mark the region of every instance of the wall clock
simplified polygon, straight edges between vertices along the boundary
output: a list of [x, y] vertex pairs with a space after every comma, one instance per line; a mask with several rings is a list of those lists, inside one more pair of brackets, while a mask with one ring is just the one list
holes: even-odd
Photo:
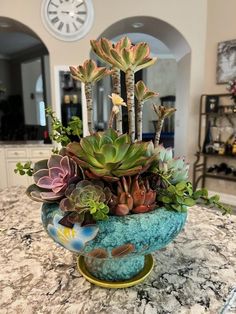
[[94, 13], [93, 7], [92, 0], [43, 0], [41, 10], [41, 14], [43, 23], [46, 28], [52, 35], [58, 39], [66, 41], [75, 41], [83, 37], [88, 33], [91, 28], [93, 23]]

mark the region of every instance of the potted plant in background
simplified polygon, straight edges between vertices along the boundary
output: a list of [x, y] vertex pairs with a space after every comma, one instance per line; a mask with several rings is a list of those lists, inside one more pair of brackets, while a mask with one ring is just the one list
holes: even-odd
[[[209, 197], [205, 188], [194, 192], [188, 178], [189, 165], [181, 158], [174, 158], [172, 149], [158, 144], [164, 119], [174, 113], [175, 109], [170, 109], [154, 104], [153, 108], [158, 117], [154, 142], [142, 142], [142, 109], [146, 100], [158, 96], [156, 92], [150, 91], [143, 81], [134, 82], [134, 73], [153, 64], [156, 60], [150, 57], [150, 51], [146, 42], [133, 45], [126, 36], [114, 45], [105, 38], [95, 41], [91, 41], [92, 49], [110, 68], [98, 67], [94, 61], [88, 60], [78, 67], [70, 67], [72, 77], [85, 83], [88, 127], [90, 135], [80, 138], [81, 122], [75, 117], [68, 128], [63, 127], [50, 109], [47, 113], [52, 117], [53, 133], [52, 138], [62, 144], [62, 150], [51, 155], [48, 160], [38, 161], [32, 169], [30, 164], [25, 165], [18, 164], [16, 171], [33, 175], [35, 184], [27, 188], [27, 195], [34, 200], [42, 202], [42, 222], [49, 236], [65, 248], [79, 254], [78, 263], [79, 270], [89, 281], [104, 287], [126, 287], [138, 283], [148, 275], [153, 266], [153, 260], [150, 253], [165, 246], [176, 237], [185, 224], [188, 206], [192, 206], [198, 201], [218, 206], [225, 214], [229, 209], [219, 202], [218, 196]], [[112, 75], [113, 89], [111, 94], [112, 108], [107, 129], [102, 132], [95, 132], [93, 122], [93, 105], [92, 86], [106, 75]], [[122, 134], [122, 106], [127, 106], [129, 134]], [[125, 73], [127, 100], [123, 100], [120, 95], [120, 70]], [[72, 135], [77, 137], [77, 141], [70, 140]]]

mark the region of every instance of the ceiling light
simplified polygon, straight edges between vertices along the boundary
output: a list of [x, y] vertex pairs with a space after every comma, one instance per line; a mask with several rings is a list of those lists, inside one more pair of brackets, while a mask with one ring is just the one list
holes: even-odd
[[141, 22], [136, 22], [132, 24], [132, 27], [135, 28], [140, 28], [144, 26], [145, 25]]

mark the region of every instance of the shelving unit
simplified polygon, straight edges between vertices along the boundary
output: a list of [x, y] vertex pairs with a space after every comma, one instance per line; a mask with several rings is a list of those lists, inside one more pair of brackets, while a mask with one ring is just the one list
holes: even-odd
[[[200, 183], [201, 188], [205, 187], [207, 178], [214, 179], [236, 182], [236, 176], [232, 174], [224, 175], [226, 174], [208, 172], [208, 167], [210, 163], [210, 159], [214, 158], [218, 160], [219, 164], [225, 160], [229, 161], [232, 160], [236, 161], [236, 157], [231, 155], [222, 155], [215, 153], [208, 153], [204, 152], [204, 143], [207, 137], [208, 129], [210, 121], [217, 119], [225, 119], [229, 121], [232, 125], [235, 133], [236, 129], [236, 107], [234, 111], [234, 108], [230, 94], [202, 94], [200, 100], [199, 124], [198, 143], [198, 150], [195, 155], [196, 155], [196, 160], [193, 166], [193, 186], [195, 190]], [[208, 103], [210, 98], [218, 100], [215, 104], [217, 106], [211, 108]]]

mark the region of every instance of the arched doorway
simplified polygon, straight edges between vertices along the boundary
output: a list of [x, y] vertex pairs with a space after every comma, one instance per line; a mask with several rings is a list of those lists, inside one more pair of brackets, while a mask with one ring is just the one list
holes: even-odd
[[[44, 130], [48, 128], [45, 122], [45, 112], [42, 112], [42, 108], [50, 101], [49, 58], [49, 53], [47, 48], [40, 38], [28, 27], [18, 21], [4, 17], [0, 17], [0, 79], [1, 85], [5, 88], [5, 92], [0, 95], [0, 110], [1, 114], [0, 133], [0, 140], [4, 141], [41, 140], [43, 139]], [[39, 98], [39, 88], [40, 78], [41, 76], [40, 99]]]
[[[137, 41], [147, 41], [151, 47], [151, 51], [158, 56], [158, 52], [153, 48], [159, 40], [168, 50], [168, 52], [176, 62], [176, 68], [175, 93], [176, 99], [175, 106], [177, 110], [175, 117], [175, 133], [174, 146], [176, 155], [181, 155], [186, 153], [186, 149], [183, 138], [183, 135], [187, 133], [187, 125], [189, 105], [189, 92], [190, 72], [191, 50], [189, 44], [180, 32], [173, 26], [160, 19], [146, 16], [136, 16], [123, 19], [111, 25], [105, 30], [101, 34], [99, 37], [104, 37], [115, 41], [125, 35], [129, 35], [134, 38], [135, 37]], [[161, 77], [162, 73], [157, 72], [156, 75]], [[150, 114], [146, 114], [146, 116], [150, 116]], [[101, 91], [102, 94], [105, 91]], [[105, 97], [104, 100], [106, 102]]]

